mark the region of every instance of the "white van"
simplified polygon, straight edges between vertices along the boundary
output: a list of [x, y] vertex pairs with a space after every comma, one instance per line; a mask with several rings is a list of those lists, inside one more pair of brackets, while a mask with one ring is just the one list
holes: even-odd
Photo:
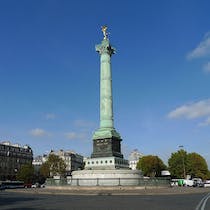
[[204, 187], [210, 187], [210, 180], [206, 180], [204, 183]]
[[192, 180], [185, 179], [184, 182], [184, 186], [186, 186], [193, 187], [194, 183], [194, 181]]

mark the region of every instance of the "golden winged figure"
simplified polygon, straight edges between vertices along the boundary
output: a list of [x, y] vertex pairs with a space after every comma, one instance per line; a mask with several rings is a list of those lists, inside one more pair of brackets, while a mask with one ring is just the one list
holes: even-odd
[[104, 34], [104, 39], [107, 39], [107, 34], [108, 36], [107, 30], [107, 26], [105, 25], [100, 28], [102, 28], [103, 36]]

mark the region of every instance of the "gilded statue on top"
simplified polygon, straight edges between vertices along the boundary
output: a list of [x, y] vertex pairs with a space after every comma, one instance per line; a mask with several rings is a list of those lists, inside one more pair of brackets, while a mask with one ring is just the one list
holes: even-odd
[[107, 39], [108, 37], [107, 26], [105, 25], [100, 28], [102, 28], [103, 36], [104, 34], [104, 39]]

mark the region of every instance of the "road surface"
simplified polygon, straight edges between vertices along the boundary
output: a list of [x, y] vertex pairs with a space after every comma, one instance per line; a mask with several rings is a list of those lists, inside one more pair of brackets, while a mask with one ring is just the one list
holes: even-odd
[[169, 194], [158, 194], [156, 193], [152, 195], [138, 194], [140, 195], [113, 195], [109, 194], [87, 195], [73, 195], [51, 194], [41, 194], [36, 191], [27, 191], [30, 193], [24, 193], [16, 191], [0, 191], [0, 209], [3, 210], [210, 210], [210, 193], [206, 192], [199, 193]]

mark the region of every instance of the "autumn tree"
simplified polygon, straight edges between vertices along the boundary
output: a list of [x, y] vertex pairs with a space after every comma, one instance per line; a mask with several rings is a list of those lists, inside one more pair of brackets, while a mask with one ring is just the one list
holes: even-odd
[[24, 181], [24, 183], [33, 183], [35, 176], [34, 166], [31, 164], [25, 164], [27, 165], [23, 165], [20, 169], [17, 174], [17, 180]]
[[54, 154], [50, 154], [48, 157], [48, 160], [44, 163], [40, 169], [40, 174], [44, 176], [44, 177], [48, 177], [58, 175], [64, 176], [66, 171], [66, 165], [63, 159], [58, 156]]
[[157, 156], [149, 155], [145, 156], [142, 156], [144, 157], [140, 158], [137, 164], [137, 169], [142, 170], [144, 176], [160, 176], [162, 170], [166, 169], [166, 167], [162, 160]]
[[39, 174], [44, 177], [46, 177], [44, 178], [50, 177], [50, 167], [48, 163], [49, 162], [46, 162], [42, 164], [39, 170]]

